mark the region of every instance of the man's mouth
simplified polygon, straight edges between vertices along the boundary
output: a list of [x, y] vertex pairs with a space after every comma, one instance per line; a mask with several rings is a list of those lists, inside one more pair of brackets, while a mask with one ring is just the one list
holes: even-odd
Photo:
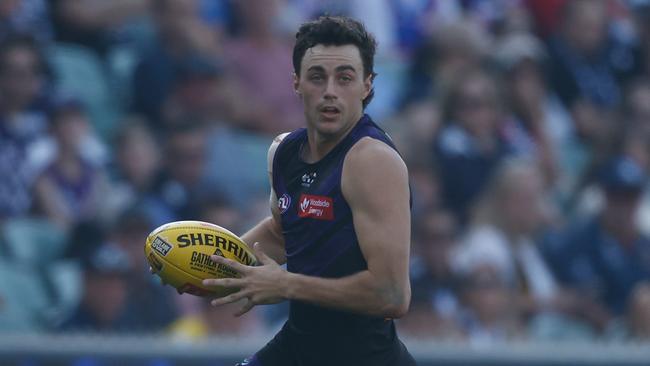
[[321, 107], [319, 111], [320, 111], [321, 115], [322, 115], [327, 118], [333, 118], [337, 117], [340, 113], [340, 111], [337, 107], [331, 106], [323, 106], [325, 107]]

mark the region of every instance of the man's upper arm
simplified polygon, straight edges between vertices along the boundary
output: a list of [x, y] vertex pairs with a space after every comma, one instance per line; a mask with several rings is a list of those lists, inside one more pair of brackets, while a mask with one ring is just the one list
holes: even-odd
[[370, 138], [363, 138], [351, 149], [345, 160], [341, 185], [343, 193], [352, 210], [354, 225], [361, 249], [368, 264], [368, 269], [387, 290], [395, 291], [391, 296], [400, 296], [407, 301], [410, 294], [408, 278], [408, 263], [410, 244], [410, 213], [408, 175], [406, 166], [397, 152], [383, 142]]
[[282, 141], [289, 133], [284, 133], [275, 137], [272, 143], [269, 148], [267, 156], [267, 171], [269, 176], [270, 188], [270, 206], [274, 222], [274, 224], [279, 226], [280, 222], [280, 215], [277, 204], [277, 196], [274, 190], [273, 185], [273, 162], [276, 151], [279, 145]]

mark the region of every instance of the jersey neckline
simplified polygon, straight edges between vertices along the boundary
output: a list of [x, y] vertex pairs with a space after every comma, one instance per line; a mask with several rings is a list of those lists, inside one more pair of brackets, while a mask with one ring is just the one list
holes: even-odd
[[300, 143], [298, 151], [298, 160], [303, 164], [307, 166], [317, 166], [322, 162], [327, 160], [336, 153], [344, 146], [347, 141], [360, 126], [363, 123], [369, 119], [368, 115], [364, 113], [361, 118], [357, 121], [355, 125], [347, 134], [342, 140], [338, 142], [336, 146], [330, 150], [327, 154], [320, 159], [312, 163], [306, 162], [303, 158], [303, 151], [308, 140], [307, 128], [303, 128], [303, 139]]

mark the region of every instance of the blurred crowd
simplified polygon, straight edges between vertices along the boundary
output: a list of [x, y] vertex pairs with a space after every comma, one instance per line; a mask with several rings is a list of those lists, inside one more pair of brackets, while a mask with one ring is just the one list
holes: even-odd
[[650, 168], [650, 0], [326, 0], [1, 0], [0, 11], [0, 331], [159, 333], [181, 338], [247, 336], [275, 330], [286, 317], [286, 305], [259, 307], [242, 318], [232, 317], [235, 308], [211, 308], [205, 299], [177, 293], [150, 274], [143, 253], [144, 238], [154, 227], [173, 220], [196, 219], [217, 223], [239, 234], [270, 212], [266, 153], [274, 135], [304, 126], [302, 106], [292, 90], [291, 51], [298, 24], [323, 14], [347, 14], [363, 21], [378, 39], [376, 97], [366, 110], [391, 135], [409, 166], [413, 205], [411, 260], [412, 300], [409, 314], [397, 322], [403, 335], [482, 343], [509, 340], [650, 340], [650, 192], [647, 178]]

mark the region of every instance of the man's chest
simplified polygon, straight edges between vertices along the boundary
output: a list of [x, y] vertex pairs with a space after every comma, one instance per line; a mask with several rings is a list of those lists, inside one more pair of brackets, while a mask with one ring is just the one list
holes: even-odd
[[283, 221], [287, 223], [294, 223], [307, 220], [332, 221], [336, 218], [336, 211], [342, 199], [340, 184], [340, 171], [333, 165], [319, 166], [313, 166], [303, 165], [289, 171], [285, 172], [285, 188], [282, 192], [278, 192], [278, 208], [282, 216]]

